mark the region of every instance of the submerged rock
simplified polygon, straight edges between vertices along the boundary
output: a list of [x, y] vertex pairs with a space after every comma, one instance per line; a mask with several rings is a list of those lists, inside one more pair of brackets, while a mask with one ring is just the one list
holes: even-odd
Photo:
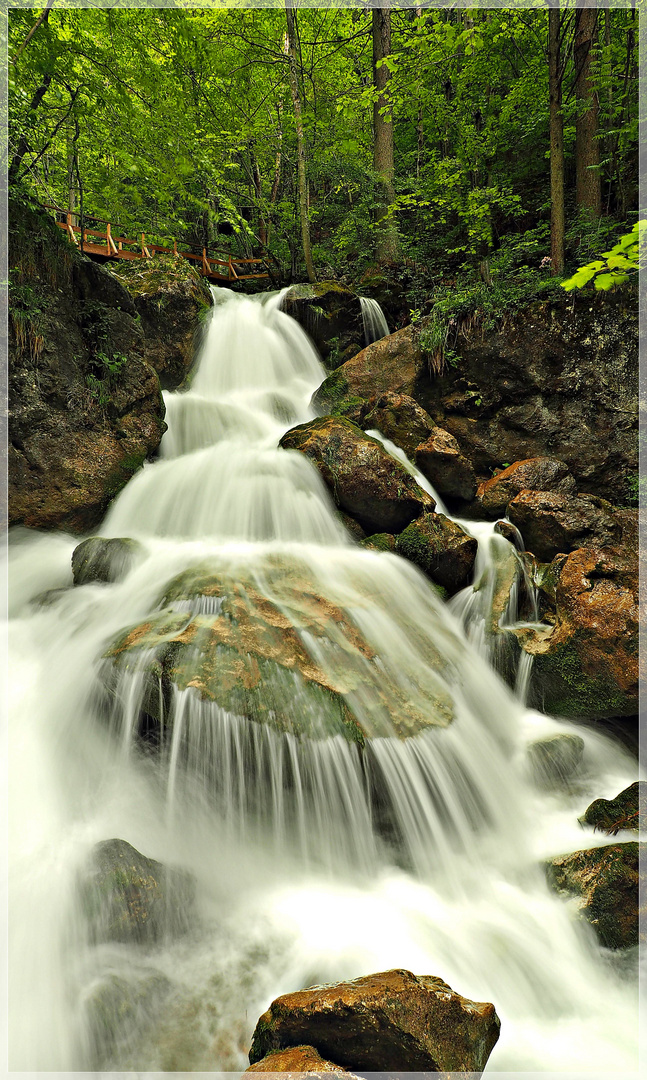
[[510, 520], [521, 532], [525, 547], [543, 562], [550, 562], [557, 554], [570, 552], [586, 545], [608, 546], [617, 544], [622, 541], [624, 520], [613, 506], [605, 500], [591, 495], [570, 496], [554, 492], [522, 491], [508, 503], [507, 514]]
[[168, 936], [184, 932], [189, 928], [194, 894], [193, 879], [186, 873], [166, 866], [145, 856], [123, 840], [113, 839], [97, 844], [93, 851], [90, 865], [81, 885], [83, 907], [87, 918], [91, 937], [95, 941], [110, 941], [148, 945], [153, 945]]
[[580, 916], [592, 925], [602, 945], [612, 949], [625, 948], [637, 945], [639, 938], [639, 851], [643, 846], [634, 841], [579, 851], [551, 859], [547, 864], [548, 883], [557, 891], [577, 897]]
[[357, 520], [367, 534], [378, 532], [398, 532], [419, 515], [434, 508], [434, 500], [420, 488], [404, 467], [386, 452], [379, 441], [368, 436], [356, 425], [345, 419], [329, 416], [303, 424], [288, 431], [282, 438], [279, 445], [286, 450], [297, 450], [305, 454], [314, 463], [328, 487], [337, 506]]
[[505, 514], [509, 502], [522, 491], [551, 491], [566, 495], [574, 495], [576, 488], [575, 481], [565, 462], [549, 457], [538, 457], [516, 462], [479, 486], [477, 493], [477, 500], [485, 514], [493, 519]]
[[591, 803], [579, 820], [582, 825], [589, 825], [613, 835], [622, 830], [639, 831], [640, 821], [645, 819], [647, 812], [647, 781], [636, 781], [617, 795], [614, 799], [609, 800], [601, 798]]
[[360, 351], [364, 344], [364, 329], [359, 295], [333, 281], [314, 284], [300, 284], [292, 286], [284, 296], [282, 305], [284, 310], [304, 328], [313, 341], [326, 367], [336, 368]]
[[314, 1077], [318, 1077], [322, 1074], [334, 1074], [342, 1079], [357, 1080], [354, 1074], [347, 1072], [339, 1066], [322, 1058], [314, 1047], [305, 1045], [289, 1047], [285, 1049], [272, 1051], [247, 1069], [245, 1075], [249, 1073], [278, 1073], [301, 1077], [305, 1074]]
[[581, 736], [565, 733], [561, 733], [532, 743], [528, 748], [528, 755], [534, 780], [542, 788], [558, 788], [568, 784], [578, 772], [582, 760], [585, 744]]
[[411, 524], [396, 538], [396, 552], [413, 562], [436, 583], [444, 588], [451, 595], [467, 585], [471, 581], [478, 544], [476, 539], [470, 536], [457, 524], [442, 514], [426, 513]]
[[451, 434], [437, 426], [427, 440], [416, 448], [415, 459], [417, 466], [440, 496], [470, 501], [477, 491], [477, 482], [473, 467], [461, 452], [459, 445]]
[[89, 995], [84, 1002], [84, 1009], [90, 1031], [94, 1071], [102, 1071], [113, 1064], [114, 1056], [123, 1047], [127, 1047], [136, 1036], [156, 1021], [173, 987], [172, 981], [159, 972], [146, 967], [136, 968], [131, 967], [127, 976], [111, 972], [94, 985]]
[[420, 708], [415, 703], [412, 686], [401, 686], [378, 661], [374, 651], [345, 611], [319, 594], [305, 567], [275, 559], [264, 566], [264, 594], [255, 579], [218, 572], [207, 566], [195, 566], [169, 582], [160, 600], [161, 609], [142, 623], [121, 632], [104, 655], [113, 662], [112, 679], [143, 662], [146, 676], [143, 708], [153, 726], [168, 732], [172, 718], [167, 706], [175, 690], [191, 689], [204, 701], [213, 703], [235, 718], [244, 718], [299, 738], [322, 739], [337, 735], [362, 746], [366, 737], [397, 735], [403, 739], [430, 726], [445, 726], [453, 716], [453, 703], [442, 683], [433, 673], [420, 672]]
[[139, 557], [143, 554], [142, 544], [128, 538], [114, 538], [90, 537], [75, 548], [72, 557], [72, 570], [74, 585], [79, 586], [94, 582], [115, 583], [126, 577]]
[[345, 1068], [352, 1070], [414, 1072], [481, 1072], [499, 1036], [500, 1022], [492, 1004], [471, 1001], [454, 992], [442, 979], [429, 976], [417, 977], [408, 971], [396, 969], [345, 982], [310, 988], [277, 998], [259, 1020], [254, 1033], [249, 1058], [253, 1065], [270, 1052], [305, 1043], [314, 1047], [327, 1060], [334, 1059]]
[[534, 657], [530, 694], [531, 704], [552, 714], [566, 717], [603, 718], [635, 715], [638, 703], [638, 568], [635, 553], [627, 548], [581, 548], [565, 556], [558, 556], [550, 566], [550, 578], [555, 598], [554, 624], [541, 629], [527, 628], [514, 631], [523, 648]]

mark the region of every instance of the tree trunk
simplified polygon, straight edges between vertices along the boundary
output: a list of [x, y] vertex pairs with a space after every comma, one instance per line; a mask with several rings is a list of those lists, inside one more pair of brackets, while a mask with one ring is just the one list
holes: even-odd
[[564, 271], [564, 234], [565, 226], [564, 203], [564, 145], [561, 84], [562, 76], [560, 61], [560, 33], [561, 21], [559, 3], [549, 9], [548, 20], [549, 106], [550, 146], [551, 214], [551, 274], [560, 276]]
[[74, 217], [76, 196], [74, 158], [75, 146], [73, 134], [73, 122], [69, 121], [66, 130], [67, 183], [67, 211], [69, 216], [69, 220], [72, 225], [78, 224]]
[[298, 168], [298, 191], [299, 211], [304, 258], [309, 281], [315, 283], [317, 279], [311, 252], [307, 194], [305, 147], [301, 102], [297, 72], [297, 44], [294, 14], [292, 8], [294, 0], [285, 0], [289, 48], [289, 67], [290, 85], [294, 109], [297, 144]]
[[576, 161], [576, 206], [593, 216], [601, 216], [601, 185], [599, 163], [598, 122], [598, 98], [592, 71], [592, 49], [595, 37], [597, 19], [596, 0], [583, 0], [584, 6], [577, 9], [574, 40], [575, 90], [577, 105], [575, 157]]
[[383, 62], [391, 53], [391, 29], [389, 0], [380, 0], [380, 7], [372, 8], [373, 78], [377, 95], [373, 109], [374, 145], [374, 169], [378, 184], [376, 218], [376, 258], [379, 265], [396, 262], [399, 255], [399, 242], [393, 210], [395, 201], [393, 132], [392, 111], [387, 92], [390, 74], [387, 64]]

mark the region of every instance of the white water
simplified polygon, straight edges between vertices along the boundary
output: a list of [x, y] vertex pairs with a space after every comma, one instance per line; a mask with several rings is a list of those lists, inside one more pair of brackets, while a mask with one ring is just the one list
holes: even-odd
[[[31, 602], [42, 591], [71, 585], [70, 556], [79, 538], [16, 531], [10, 550], [11, 607], [9, 1065], [16, 1070], [228, 1071], [243, 1068], [255, 1020], [275, 996], [289, 990], [397, 966], [442, 977], [463, 995], [495, 1002], [503, 1027], [487, 1072], [625, 1073], [638, 1069], [635, 974], [597, 946], [592, 931], [575, 921], [573, 907], [549, 893], [538, 864], [546, 856], [606, 842], [603, 834], [582, 833], [576, 818], [595, 796], [613, 796], [635, 778], [635, 763], [621, 748], [580, 727], [586, 746], [582, 774], [568, 791], [545, 793], [532, 788], [524, 758], [528, 741], [571, 726], [523, 709], [415, 567], [393, 556], [360, 549], [350, 541], [314, 468], [300, 454], [275, 449], [282, 431], [312, 416], [308, 400], [325, 374], [307, 338], [271, 296], [264, 303], [217, 291], [217, 307], [190, 392], [166, 395], [168, 425], [160, 460], [143, 468], [114, 503], [100, 532], [140, 539], [146, 553], [122, 583], [71, 588], [46, 607]], [[325, 646], [302, 629], [303, 590], [324, 595], [367, 640], [379, 658], [365, 668], [387, 697], [369, 689], [350, 695], [352, 710], [376, 734], [363, 757], [342, 738], [299, 742], [202, 702], [191, 689], [175, 694], [173, 739], [160, 755], [138, 752], [134, 736], [142, 691], [142, 668], [124, 674], [109, 717], [101, 705], [102, 654], [117, 632], [150, 616], [168, 580], [188, 566], [206, 561], [220, 575], [276, 602], [324, 670], [359, 670], [339, 622]], [[90, 944], [75, 882], [94, 844], [113, 836], [126, 840], [146, 855], [191, 871], [197, 882], [197, 904], [192, 933], [156, 948]], [[452, 702], [454, 722], [402, 742], [392, 736], [391, 718], [403, 706], [433, 720], [439, 699]], [[119, 1025], [97, 1041], [89, 1022], [92, 996], [112, 985], [129, 989]], [[377, 784], [389, 819], [382, 822], [370, 794]], [[215, 615], [203, 598], [186, 606]]]
[[376, 341], [389, 334], [389, 329], [387, 321], [383, 311], [378, 302], [372, 298], [360, 297], [360, 303], [364, 329], [365, 341], [366, 346]]

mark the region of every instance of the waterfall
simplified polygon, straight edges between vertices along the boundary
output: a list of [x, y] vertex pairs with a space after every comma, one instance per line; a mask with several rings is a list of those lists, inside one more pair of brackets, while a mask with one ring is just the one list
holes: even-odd
[[[394, 555], [363, 549], [351, 540], [317, 471], [302, 454], [276, 448], [284, 431], [315, 416], [308, 402], [326, 374], [305, 333], [280, 308], [280, 293], [256, 299], [214, 289], [216, 302], [191, 388], [165, 395], [168, 426], [157, 461], [144, 465], [114, 501], [99, 534], [138, 540], [141, 552], [121, 582], [71, 587], [70, 557], [79, 538], [16, 529], [9, 548], [10, 779], [9, 1064], [19, 1071], [222, 1072], [243, 1070], [255, 1021], [278, 993], [395, 967], [442, 977], [467, 997], [495, 1002], [503, 1027], [487, 1072], [621, 1073], [636, 1069], [636, 996], [631, 965], [614, 964], [544, 881], [541, 859], [606, 841], [600, 833], [583, 835], [576, 818], [593, 798], [613, 796], [635, 778], [635, 763], [620, 746], [583, 727], [584, 765], [574, 788], [555, 793], [533, 787], [525, 747], [540, 736], [573, 729], [572, 725], [528, 710], [498, 676], [473, 627], [486, 623], [494, 589], [470, 589], [445, 606], [417, 568]], [[94, 940], [80, 883], [95, 845], [111, 838], [123, 839], [145, 855], [192, 876], [195, 895], [188, 932], [150, 945]], [[512, 546], [489, 527], [461, 521], [479, 540], [478, 576], [516, 556]], [[217, 674], [229, 697], [209, 695]], [[175, 663], [175, 683], [164, 674]]]
[[382, 309], [378, 302], [374, 299], [360, 296], [360, 302], [364, 329], [365, 341], [365, 345], [367, 346], [390, 333], [386, 318]]

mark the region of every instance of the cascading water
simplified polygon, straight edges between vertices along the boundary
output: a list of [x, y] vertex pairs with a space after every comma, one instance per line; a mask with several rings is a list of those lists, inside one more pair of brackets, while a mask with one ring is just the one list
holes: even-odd
[[[10, 719], [10, 1067], [17, 1070], [224, 1071], [244, 1068], [253, 1026], [272, 998], [289, 990], [397, 966], [442, 977], [465, 996], [495, 1002], [503, 1027], [487, 1071], [625, 1072], [636, 1067], [636, 999], [632, 972], [612, 963], [563, 901], [548, 893], [540, 859], [584, 846], [577, 816], [593, 797], [614, 795], [635, 777], [634, 761], [621, 749], [595, 732], [578, 729], [586, 743], [582, 774], [568, 791], [533, 789], [524, 752], [528, 741], [570, 726], [523, 709], [418, 571], [396, 556], [364, 550], [351, 542], [315, 469], [301, 454], [276, 449], [282, 431], [313, 416], [308, 401], [325, 374], [306, 336], [279, 307], [280, 295], [251, 300], [218, 290], [210, 328], [190, 391], [166, 395], [168, 429], [158, 461], [143, 468], [116, 499], [101, 530], [103, 537], [133, 537], [142, 549], [124, 581], [71, 588], [70, 557], [78, 538], [16, 531], [10, 549], [10, 660], [13, 679]], [[114, 837], [193, 876], [196, 891], [189, 932], [149, 946], [93, 940], [78, 880], [96, 843]], [[227, 665], [234, 631], [248, 650], [265, 650], [246, 692], [254, 720], [231, 700], [217, 703], [198, 690], [210, 683], [201, 643], [221, 634], [210, 660]], [[169, 641], [184, 649], [185, 683], [165, 687], [159, 675]], [[134, 626], [149, 628], [125, 664], [112, 644]], [[315, 686], [281, 655], [287, 640], [304, 673], [318, 672]], [[147, 738], [142, 718], [157, 724], [155, 739]], [[586, 846], [605, 843], [605, 836], [586, 834]], [[196, 587], [200, 574], [221, 591]]]
[[390, 333], [387, 321], [383, 311], [379, 304], [375, 299], [364, 297], [360, 297], [360, 303], [364, 329], [365, 343], [367, 346], [373, 342], [379, 340]]

